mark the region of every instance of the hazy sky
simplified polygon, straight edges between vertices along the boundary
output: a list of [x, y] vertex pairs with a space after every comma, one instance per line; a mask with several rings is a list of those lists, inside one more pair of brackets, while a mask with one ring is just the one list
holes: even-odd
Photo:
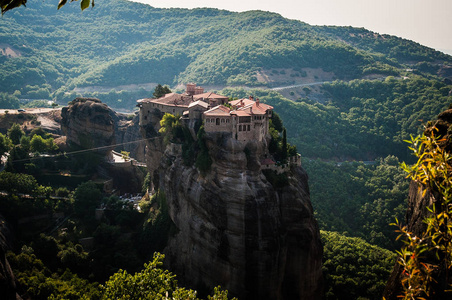
[[452, 0], [338, 0], [213, 0], [134, 0], [136, 1], [146, 3], [156, 7], [168, 8], [173, 7], [187, 8], [206, 7], [211, 7], [233, 11], [262, 10], [276, 12], [287, 18], [300, 20], [313, 25], [333, 25], [361, 27], [380, 33], [390, 34], [413, 40], [427, 46], [452, 53]]

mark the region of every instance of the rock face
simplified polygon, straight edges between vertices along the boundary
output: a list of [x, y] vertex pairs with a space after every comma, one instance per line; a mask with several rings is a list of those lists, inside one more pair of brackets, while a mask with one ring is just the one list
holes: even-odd
[[165, 250], [166, 258], [169, 268], [177, 274], [180, 282], [201, 291], [220, 285], [233, 295], [243, 299], [320, 299], [322, 295], [322, 274], [321, 270], [322, 250], [318, 225], [313, 216], [313, 211], [309, 197], [308, 180], [306, 172], [301, 167], [293, 167], [288, 176], [288, 184], [280, 188], [273, 187], [261, 171], [258, 158], [266, 149], [266, 144], [249, 142], [246, 146], [228, 137], [215, 134], [208, 136], [207, 143], [213, 163], [210, 171], [203, 175], [194, 167], [184, 166], [179, 148], [173, 145], [167, 148], [160, 160], [158, 171], [161, 190], [165, 192], [171, 218], [178, 229], [178, 233], [171, 237]]
[[[139, 119], [138, 115], [136, 115], [129, 121], [126, 116], [122, 115], [118, 115], [119, 119], [115, 127], [115, 137], [116, 143], [122, 145], [116, 150], [119, 151], [123, 150], [129, 152], [130, 152], [130, 156], [137, 160], [141, 162], [145, 162], [146, 151], [146, 144], [144, 140], [142, 142], [142, 136], [140, 132]], [[139, 141], [141, 142], [134, 142]]]
[[118, 118], [114, 111], [97, 99], [91, 98], [77, 98], [68, 106], [63, 108], [61, 113], [62, 115], [61, 127], [64, 134], [67, 138], [67, 142], [69, 145], [73, 145], [84, 148], [96, 148], [115, 144], [115, 123], [117, 122]]
[[136, 114], [132, 119], [128, 120], [126, 115], [116, 113], [105, 104], [99, 100], [94, 98], [76, 98], [67, 107], [63, 107], [61, 113], [61, 128], [66, 138], [66, 144], [84, 148], [92, 148], [103, 147], [112, 145], [112, 148], [105, 148], [106, 151], [115, 148], [115, 144], [119, 145], [116, 150], [130, 152], [130, 156], [140, 161], [145, 161], [145, 143], [141, 135], [138, 123], [138, 117]]

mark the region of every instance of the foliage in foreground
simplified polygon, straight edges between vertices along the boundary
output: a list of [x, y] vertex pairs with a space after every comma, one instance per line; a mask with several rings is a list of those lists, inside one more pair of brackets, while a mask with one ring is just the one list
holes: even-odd
[[419, 299], [428, 298], [443, 299], [450, 298], [452, 294], [451, 278], [449, 274], [452, 269], [452, 176], [451, 167], [452, 157], [444, 148], [445, 139], [441, 139], [435, 136], [436, 132], [432, 131], [430, 135], [423, 135], [411, 140], [412, 145], [411, 149], [418, 158], [418, 162], [411, 166], [401, 164], [411, 179], [423, 187], [423, 197], [428, 191], [434, 195], [435, 200], [428, 209], [429, 213], [424, 219], [425, 229], [420, 235], [409, 231], [407, 227], [399, 225], [400, 237], [406, 245], [398, 252], [399, 256], [398, 262], [404, 268], [401, 281], [403, 290], [402, 299]]
[[325, 280], [326, 292], [325, 298], [329, 300], [344, 299], [380, 299], [384, 289], [385, 285], [395, 261], [396, 255], [392, 252], [374, 245], [369, 244], [360, 238], [353, 238], [347, 237], [336, 232], [321, 231], [321, 237], [324, 244], [324, 256], [323, 271]]
[[[198, 299], [196, 296], [196, 291], [177, 286], [176, 276], [167, 270], [162, 268], [164, 255], [155, 252], [153, 259], [148, 263], [144, 265], [144, 269], [132, 275], [125, 271], [121, 270], [114, 274], [103, 286], [103, 295], [102, 299], [185, 299]], [[219, 287], [215, 288], [213, 296], [208, 296], [208, 299], [217, 300], [228, 300], [227, 291], [223, 291]]]

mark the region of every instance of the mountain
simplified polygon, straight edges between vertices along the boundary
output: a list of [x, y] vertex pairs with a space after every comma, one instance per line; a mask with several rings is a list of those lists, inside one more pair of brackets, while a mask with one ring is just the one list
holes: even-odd
[[256, 11], [238, 13], [215, 9], [161, 9], [142, 4], [120, 0], [107, 0], [81, 13], [77, 5], [67, 5], [58, 11], [53, 3], [34, 1], [21, 8], [7, 12], [0, 21], [0, 81], [3, 92], [12, 93], [18, 89], [23, 97], [32, 90], [48, 96], [58, 90], [53, 96], [62, 97], [63, 93], [78, 88], [95, 88], [155, 83], [174, 85], [190, 82], [206, 85], [227, 86], [241, 85], [256, 86], [272, 86], [302, 81], [307, 75], [309, 67], [329, 74], [330, 78], [351, 79], [371, 75], [376, 76], [399, 75], [409, 68], [428, 76], [437, 76], [448, 65], [452, 64], [452, 57], [408, 40], [388, 35], [381, 35], [361, 28], [312, 26], [299, 21], [286, 19], [275, 13]]

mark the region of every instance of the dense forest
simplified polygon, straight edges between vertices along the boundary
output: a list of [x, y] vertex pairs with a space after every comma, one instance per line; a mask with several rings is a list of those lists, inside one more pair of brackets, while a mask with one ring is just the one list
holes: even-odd
[[[66, 5], [58, 12], [54, 3], [35, 1], [6, 13], [0, 22], [0, 108], [15, 109], [25, 105], [18, 99], [38, 100], [27, 105], [51, 105], [40, 100], [54, 100], [63, 105], [78, 96], [96, 97], [116, 109], [133, 110], [137, 99], [151, 97], [156, 82], [174, 87], [190, 82], [208, 86], [231, 98], [246, 97], [251, 94], [271, 105], [284, 122], [288, 141], [298, 149], [310, 178], [311, 199], [322, 234], [324, 246], [324, 271], [327, 299], [380, 299], [383, 287], [395, 260], [394, 250], [399, 249], [391, 223], [404, 215], [408, 181], [399, 166], [400, 162], [413, 160], [404, 141], [419, 133], [425, 124], [452, 103], [452, 57], [402, 38], [375, 33], [361, 28], [325, 26], [311, 26], [303, 22], [286, 19], [277, 14], [259, 11], [236, 13], [214, 9], [162, 9], [120, 0], [107, 0], [81, 13], [77, 5]], [[40, 159], [7, 167], [7, 172], [0, 173], [1, 188], [9, 194], [0, 196], [0, 210], [8, 221], [39, 214], [63, 211], [73, 216], [64, 235], [55, 236], [39, 227], [20, 236], [16, 251], [8, 254], [22, 291], [34, 299], [57, 297], [77, 299], [84, 295], [94, 299], [119, 296], [114, 286], [133, 284], [148, 272], [167, 277], [175, 297], [194, 297], [191, 291], [179, 290], [172, 274], [154, 270], [161, 265], [162, 257], [143, 252], [139, 244], [153, 242], [156, 251], [161, 251], [171, 224], [166, 214], [164, 195], [158, 195], [141, 203], [143, 211], [139, 214], [118, 198], [103, 198], [95, 183], [73, 182], [65, 187], [57, 183], [48, 186], [44, 183], [41, 171], [66, 164], [84, 180], [91, 171], [86, 162], [98, 163], [94, 157], [56, 162]], [[11, 152], [11, 159], [29, 159], [28, 152], [56, 153], [54, 142], [46, 132], [22, 133], [16, 128], [6, 135], [0, 135], [1, 146]], [[327, 80], [317, 88], [306, 87], [296, 96], [287, 97], [269, 88]], [[90, 201], [108, 206], [113, 213], [99, 222], [83, 215]], [[77, 242], [80, 237], [94, 236], [94, 243], [89, 251]], [[32, 199], [21, 197], [24, 193], [36, 196]], [[131, 235], [137, 244], [129, 244]]]

